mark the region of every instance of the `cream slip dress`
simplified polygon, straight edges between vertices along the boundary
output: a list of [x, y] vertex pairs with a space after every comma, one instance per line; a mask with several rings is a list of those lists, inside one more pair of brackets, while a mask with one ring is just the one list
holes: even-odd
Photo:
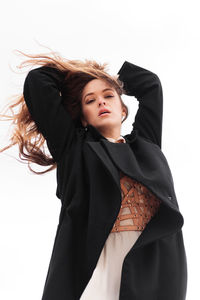
[[[111, 231], [105, 243], [91, 278], [81, 296], [80, 300], [119, 300], [119, 295], [121, 278], [122, 264], [125, 257], [136, 241], [154, 214], [158, 211], [161, 201], [154, 195], [143, 185], [120, 172], [120, 181], [122, 200], [121, 207], [119, 213]], [[120, 135], [116, 140], [112, 138], [108, 137], [107, 138], [110, 142], [125, 143], [125, 139]]]

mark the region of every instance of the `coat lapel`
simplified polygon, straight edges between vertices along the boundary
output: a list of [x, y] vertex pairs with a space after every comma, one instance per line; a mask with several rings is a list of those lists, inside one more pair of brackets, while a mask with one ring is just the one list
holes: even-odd
[[106, 140], [102, 139], [101, 138], [100, 142], [94, 142], [90, 141], [86, 142], [91, 148], [94, 152], [95, 154], [101, 161], [104, 166], [108, 171], [112, 177], [117, 186], [119, 187], [120, 180], [120, 176], [119, 172], [112, 161], [108, 156], [106, 152], [102, 146], [105, 142], [104, 141]]
[[[116, 143], [118, 144], [109, 141], [102, 135], [100, 133], [96, 128], [91, 125], [88, 125], [89, 132], [86, 143], [88, 144], [95, 154], [101, 161], [104, 166], [108, 171], [113, 179], [118, 188], [120, 189], [120, 180], [119, 165], [116, 169], [116, 166], [115, 161], [120, 161], [120, 166], [123, 164], [122, 168], [125, 172], [126, 173], [125, 169], [129, 170], [129, 176], [131, 172], [131, 167], [129, 164], [128, 160], [124, 161], [123, 160], [121, 154], [123, 154], [125, 149], [125, 148], [130, 150], [128, 151], [131, 151], [127, 144], [130, 142], [134, 142], [137, 136], [137, 129], [134, 133], [131, 140], [130, 141], [128, 140], [124, 137], [126, 139], [126, 143]], [[110, 159], [109, 154], [108, 156], [109, 153], [111, 157], [114, 157], [114, 160]], [[118, 147], [117, 151], [116, 152], [116, 147]]]

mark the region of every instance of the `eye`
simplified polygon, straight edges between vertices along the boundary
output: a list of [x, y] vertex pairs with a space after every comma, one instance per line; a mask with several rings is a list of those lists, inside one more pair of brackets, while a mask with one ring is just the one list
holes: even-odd
[[[113, 97], [115, 96], [109, 95], [104, 97], [107, 98]], [[87, 104], [91, 103], [91, 102], [95, 100], [93, 99], [92, 99], [88, 101]]]
[[87, 102], [87, 104], [93, 101], [95, 100], [91, 100]]

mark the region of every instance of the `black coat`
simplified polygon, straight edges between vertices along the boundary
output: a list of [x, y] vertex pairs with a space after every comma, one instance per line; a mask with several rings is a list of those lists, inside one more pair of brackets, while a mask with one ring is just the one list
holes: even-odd
[[40, 67], [29, 71], [24, 84], [24, 97], [29, 110], [40, 131], [46, 139], [49, 151], [57, 164], [57, 186], [56, 195], [61, 201], [61, 209], [52, 253], [43, 293], [42, 300], [78, 300], [83, 292], [92, 275], [103, 247], [119, 212], [121, 203], [120, 178], [120, 169], [124, 173], [145, 186], [162, 201], [159, 211], [150, 221], [124, 259], [122, 267], [120, 294], [119, 300], [184, 300], [186, 296], [187, 276], [187, 262], [182, 231], [184, 220], [179, 208], [174, 188], [173, 178], [166, 158], [161, 149], [163, 102], [162, 86], [158, 77], [155, 73], [125, 61], [119, 71], [119, 78], [124, 82], [127, 95], [133, 96], [140, 102], [131, 133], [124, 136], [126, 143], [113, 143], [109, 141], [94, 127], [90, 124], [85, 128], [73, 121], [71, 117], [62, 104], [63, 73], [50, 67]]

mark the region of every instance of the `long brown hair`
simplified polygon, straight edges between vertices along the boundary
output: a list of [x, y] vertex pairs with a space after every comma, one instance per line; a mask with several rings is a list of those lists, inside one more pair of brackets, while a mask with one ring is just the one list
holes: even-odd
[[[62, 57], [56, 52], [52, 51], [47, 54], [40, 54], [34, 55], [26, 54], [20, 51], [15, 50], [25, 56], [31, 58], [22, 62], [17, 68], [21, 68], [29, 65], [34, 66], [36, 65], [53, 67], [59, 70], [65, 74], [65, 84], [62, 91], [62, 102], [64, 107], [70, 114], [76, 125], [81, 126], [81, 121], [80, 121], [82, 114], [81, 97], [84, 86], [92, 79], [103, 79], [109, 84], [114, 87], [119, 96], [123, 108], [125, 109], [126, 115], [122, 122], [123, 123], [127, 118], [129, 113], [128, 108], [122, 100], [121, 95], [126, 93], [125, 91], [123, 82], [119, 80], [117, 75], [110, 76], [107, 71], [107, 67], [108, 63], [101, 64], [93, 60], [84, 59], [86, 61], [76, 60], [68, 60]], [[44, 146], [45, 140], [44, 136], [39, 131], [36, 124], [33, 120], [28, 109], [24, 99], [23, 93], [16, 96], [12, 96], [13, 100], [8, 104], [8, 108], [6, 110], [10, 109], [12, 113], [12, 117], [4, 114], [0, 114], [0, 117], [5, 117], [12, 121], [14, 128], [10, 137], [11, 143], [7, 146], [1, 149], [0, 152], [2, 152], [16, 144], [18, 144], [19, 150], [19, 156], [21, 160], [27, 161], [29, 169], [36, 174], [42, 174], [55, 169], [57, 165], [53, 158], [46, 154]], [[30, 166], [30, 162], [32, 162], [43, 166], [47, 166], [51, 165], [51, 167], [45, 171], [39, 172], [34, 171]], [[18, 113], [13, 112], [14, 107], [18, 107]]]

